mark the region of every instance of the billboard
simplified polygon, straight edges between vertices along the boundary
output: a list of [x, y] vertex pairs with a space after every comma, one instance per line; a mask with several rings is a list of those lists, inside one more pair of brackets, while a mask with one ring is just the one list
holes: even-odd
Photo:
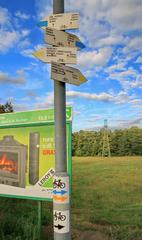
[[[54, 109], [49, 109], [45, 110], [41, 110], [22, 112], [2, 114], [0, 116], [0, 196], [4, 196], [11, 197], [32, 199], [39, 200], [47, 200], [52, 201], [52, 192], [53, 178], [55, 171], [55, 150], [54, 131], [55, 127], [54, 122]], [[68, 173], [71, 178], [71, 153], [72, 111], [72, 107], [66, 107], [66, 117], [67, 139], [67, 165]]]

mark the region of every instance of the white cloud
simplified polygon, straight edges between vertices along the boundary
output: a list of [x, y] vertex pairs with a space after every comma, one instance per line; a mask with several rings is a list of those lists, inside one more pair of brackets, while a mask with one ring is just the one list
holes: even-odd
[[5, 84], [20, 85], [24, 85], [26, 84], [26, 80], [25, 75], [23, 71], [21, 72], [22, 71], [17, 71], [17, 75], [19, 75], [15, 77], [9, 76], [9, 74], [4, 72], [0, 72], [0, 84]]
[[20, 18], [21, 19], [26, 20], [30, 19], [30, 15], [20, 11], [17, 11], [15, 14], [15, 16]]
[[[17, 22], [12, 16], [8, 9], [0, 7], [0, 22], [1, 26], [0, 31], [0, 52], [3, 53], [7, 53], [9, 50], [10, 49], [16, 46], [26, 47], [29, 45], [29, 40], [24, 38], [28, 36], [30, 32], [29, 30], [24, 28], [24, 29], [20, 27], [19, 29], [19, 26]], [[27, 17], [23, 15], [23, 17], [24, 17], [26, 18]], [[16, 13], [19, 14], [20, 14], [20, 12]]]
[[35, 59], [35, 57], [31, 54], [34, 52], [33, 49], [27, 49], [23, 50], [20, 52], [22, 56], [23, 55], [25, 57], [29, 57]]
[[124, 45], [125, 40], [123, 36], [121, 35], [114, 34], [113, 32], [111, 33], [110, 31], [110, 34], [104, 38], [99, 39], [96, 43], [95, 46], [98, 47], [107, 46], [111, 46], [123, 43]]
[[113, 79], [115, 79], [118, 80], [116, 79], [120, 80], [128, 77], [132, 77], [132, 76], [136, 77], [137, 73], [136, 71], [131, 69], [127, 69], [127, 70], [119, 72], [115, 72], [111, 74], [110, 75], [109, 77]]
[[112, 53], [112, 49], [110, 48], [102, 48], [98, 51], [94, 51], [82, 52], [79, 54], [78, 61], [79, 65], [86, 68], [87, 70], [93, 67], [98, 66], [102, 66], [106, 65], [109, 60], [110, 60]]
[[122, 32], [130, 31], [135, 30], [141, 30], [142, 28], [141, 22], [142, 18], [141, 11], [142, 13], [142, 2], [138, 0], [124, 0], [126, 1], [120, 0], [115, 1], [111, 0], [105, 0], [107, 1], [102, 1], [106, 3], [107, 9], [107, 18], [113, 27], [116, 28]]
[[111, 92], [111, 93], [102, 92], [98, 94], [86, 92], [72, 91], [67, 91], [67, 97], [70, 98], [82, 98], [88, 100], [97, 101], [110, 102], [115, 104], [119, 104], [132, 103], [132, 99], [133, 101], [134, 99], [133, 97], [128, 95], [128, 93], [124, 91], [119, 91], [121, 92], [115, 93]]
[[126, 70], [125, 65], [125, 63], [123, 62], [118, 63], [113, 65], [110, 65], [106, 70], [106, 72], [110, 73], [120, 70], [118, 71], [122, 71]]
[[25, 52], [25, 47], [27, 49], [30, 45], [31, 47], [31, 43], [30, 40], [26, 38], [26, 39], [20, 41], [18, 45], [18, 46], [20, 49], [24, 49]]
[[3, 25], [9, 23], [9, 19], [8, 10], [5, 8], [0, 7], [0, 24]]
[[14, 31], [4, 31], [2, 28], [0, 31], [0, 52], [4, 53], [8, 51], [10, 48], [14, 47], [14, 46], [19, 40], [20, 36], [18, 32]]
[[139, 56], [136, 61], [136, 63], [142, 63], [142, 56]]
[[24, 37], [28, 36], [30, 32], [29, 29], [22, 29], [21, 33], [22, 37]]
[[44, 108], [53, 106], [54, 102], [54, 96], [53, 92], [51, 92], [46, 95], [48, 96], [41, 97], [37, 97], [36, 99], [37, 103], [35, 105], [36, 108]]
[[37, 14], [40, 21], [41, 19], [42, 18], [51, 14], [52, 14], [53, 11], [52, 0], [47, 0], [49, 1], [45, 0], [36, 0], [35, 3], [36, 8], [37, 10]]
[[98, 94], [92, 93], [81, 92], [75, 91], [67, 91], [67, 97], [78, 98], [83, 98], [91, 100], [102, 101], [111, 101], [112, 99], [112, 95], [110, 94], [108, 94], [104, 92], [97, 95]]
[[129, 52], [136, 51], [140, 51], [141, 50], [142, 42], [142, 36], [133, 36], [135, 37], [131, 37], [127, 38], [127, 41], [126, 46], [123, 50], [124, 54], [127, 54]]

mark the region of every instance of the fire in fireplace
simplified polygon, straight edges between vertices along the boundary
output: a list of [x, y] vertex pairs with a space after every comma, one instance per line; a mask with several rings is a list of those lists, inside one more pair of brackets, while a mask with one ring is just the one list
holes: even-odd
[[12, 173], [17, 174], [18, 170], [18, 157], [17, 153], [6, 153], [0, 152], [0, 170], [8, 171]]
[[4, 136], [4, 137], [0, 142], [0, 183], [3, 184], [20, 187], [25, 187], [25, 181], [27, 157], [27, 146], [20, 143], [13, 138], [13, 136]]

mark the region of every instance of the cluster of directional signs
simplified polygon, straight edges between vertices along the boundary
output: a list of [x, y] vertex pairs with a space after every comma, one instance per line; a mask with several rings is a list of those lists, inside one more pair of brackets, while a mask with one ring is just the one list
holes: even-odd
[[75, 85], [80, 85], [88, 80], [83, 76], [79, 70], [68, 66], [63, 65], [66, 64], [76, 64], [77, 60], [77, 50], [79, 50], [85, 47], [78, 37], [73, 34], [68, 33], [61, 30], [74, 29], [78, 29], [79, 27], [79, 14], [77, 13], [65, 13], [63, 14], [54, 14], [45, 18], [39, 22], [38, 26], [42, 28], [45, 32], [45, 43], [46, 43], [53, 46], [51, 47], [46, 47], [39, 50], [33, 53], [33, 55], [45, 63], [51, 63], [51, 79]]

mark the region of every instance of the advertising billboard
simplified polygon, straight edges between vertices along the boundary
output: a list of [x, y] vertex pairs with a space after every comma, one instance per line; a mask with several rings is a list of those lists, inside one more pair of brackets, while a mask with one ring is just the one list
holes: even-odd
[[[55, 171], [55, 145], [54, 136], [55, 132], [54, 115], [54, 109], [49, 109], [45, 110], [41, 110], [22, 112], [2, 114], [0, 116], [0, 196], [4, 196], [11, 197], [32, 199], [39, 200], [47, 200], [52, 201], [52, 194], [53, 178]], [[67, 139], [67, 163], [68, 173], [71, 178], [71, 135], [72, 129], [71, 125], [72, 119], [72, 108], [67, 106], [66, 111], [66, 117]]]

